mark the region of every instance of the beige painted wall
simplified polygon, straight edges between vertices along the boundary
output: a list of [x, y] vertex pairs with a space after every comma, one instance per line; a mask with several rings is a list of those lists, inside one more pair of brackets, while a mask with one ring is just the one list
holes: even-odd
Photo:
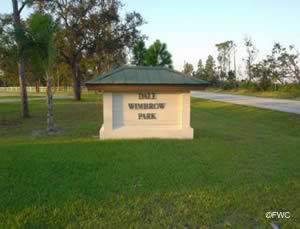
[[[103, 101], [104, 123], [100, 130], [100, 139], [116, 139], [139, 138], [170, 138], [193, 139], [193, 130], [190, 126], [190, 93], [155, 93], [155, 99], [141, 99], [138, 92], [134, 93], [115, 93], [105, 92], [103, 95]], [[132, 107], [136, 104], [148, 104], [143, 106], [148, 106], [148, 109], [139, 109], [142, 107], [137, 107], [138, 109], [130, 109], [129, 103]], [[155, 107], [159, 106], [164, 108], [162, 109], [150, 109], [154, 106]], [[151, 117], [156, 119], [143, 119], [146, 117]]]

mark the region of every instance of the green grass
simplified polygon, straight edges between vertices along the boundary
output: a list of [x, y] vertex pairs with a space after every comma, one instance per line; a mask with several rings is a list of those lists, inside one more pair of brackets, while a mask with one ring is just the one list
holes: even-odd
[[[53, 136], [48, 136], [44, 133], [46, 106], [44, 101], [30, 101], [32, 118], [23, 121], [19, 120], [19, 103], [0, 104], [0, 228], [20, 227], [31, 228], [76, 228], [80, 227], [97, 228], [125, 228], [130, 227], [155, 228], [160, 227], [199, 228], [270, 228], [270, 223], [275, 223], [285, 228], [295, 228], [300, 226], [299, 219], [300, 211], [299, 206], [300, 116], [298, 115], [197, 99], [192, 99], [192, 125], [195, 131], [195, 140], [142, 140], [120, 141], [98, 141], [97, 136], [102, 120], [101, 101], [98, 95], [88, 95], [80, 103], [69, 99], [55, 101], [55, 118], [59, 133]], [[265, 219], [266, 211], [291, 211], [291, 219]]]
[[251, 96], [262, 97], [280, 99], [285, 99], [296, 100], [300, 101], [300, 96], [299, 94], [300, 92], [294, 93], [287, 91], [253, 91], [245, 89], [237, 89], [225, 90], [218, 88], [209, 88], [206, 90], [210, 92], [221, 93], [237, 95], [242, 95]]

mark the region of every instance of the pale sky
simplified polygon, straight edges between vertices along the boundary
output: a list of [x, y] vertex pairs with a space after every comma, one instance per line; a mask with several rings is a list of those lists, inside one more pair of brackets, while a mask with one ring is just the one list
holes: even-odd
[[[260, 57], [270, 53], [274, 42], [279, 42], [285, 45], [293, 44], [300, 50], [300, 0], [184, 0], [166, 0], [162, 1], [148, 0], [123, 0], [124, 6], [123, 10], [128, 12], [134, 10], [142, 14], [142, 15], [148, 23], [142, 27], [142, 32], [149, 37], [147, 44], [151, 44], [154, 40], [159, 39], [163, 42], [167, 43], [169, 51], [173, 54], [174, 67], [178, 70], [182, 70], [182, 67], [185, 61], [192, 63], [195, 67], [200, 57], [204, 62], [207, 56], [211, 54], [216, 57], [217, 52], [214, 44], [229, 40], [234, 40], [238, 46], [237, 57], [239, 66], [243, 64], [241, 60], [245, 54], [245, 50], [243, 46], [243, 40], [246, 35], [250, 35], [256, 46], [260, 51]], [[6, 13], [11, 11], [11, 0], [1, 0], [0, 13]]]

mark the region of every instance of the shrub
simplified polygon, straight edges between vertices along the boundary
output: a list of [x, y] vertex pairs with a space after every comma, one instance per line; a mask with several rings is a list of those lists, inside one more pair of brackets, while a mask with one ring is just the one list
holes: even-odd
[[229, 81], [224, 81], [222, 87], [224, 90], [228, 90], [238, 88], [238, 86], [239, 86], [237, 81], [233, 80]]
[[298, 84], [293, 83], [289, 84], [284, 84], [279, 86], [279, 91], [282, 92], [288, 93], [292, 96], [295, 97], [299, 97], [300, 95], [300, 85]]
[[252, 91], [254, 92], [259, 90], [259, 88], [256, 82], [253, 82], [248, 80], [244, 80], [239, 83], [239, 87], [242, 89], [246, 89], [247, 90]]
[[262, 77], [259, 81], [258, 84], [259, 90], [263, 91], [267, 91], [270, 87], [271, 89], [272, 83], [271, 79], [270, 79], [266, 77]]

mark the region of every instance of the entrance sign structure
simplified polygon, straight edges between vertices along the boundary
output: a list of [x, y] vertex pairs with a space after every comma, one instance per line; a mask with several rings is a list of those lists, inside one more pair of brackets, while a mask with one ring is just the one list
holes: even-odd
[[190, 90], [202, 90], [208, 85], [207, 81], [194, 78], [168, 68], [158, 67], [142, 67], [124, 66], [86, 83], [88, 90], [94, 90], [103, 92], [103, 124], [100, 130], [100, 139], [118, 139], [141, 138], [166, 138], [189, 139], [193, 139], [193, 130], [190, 125]]

